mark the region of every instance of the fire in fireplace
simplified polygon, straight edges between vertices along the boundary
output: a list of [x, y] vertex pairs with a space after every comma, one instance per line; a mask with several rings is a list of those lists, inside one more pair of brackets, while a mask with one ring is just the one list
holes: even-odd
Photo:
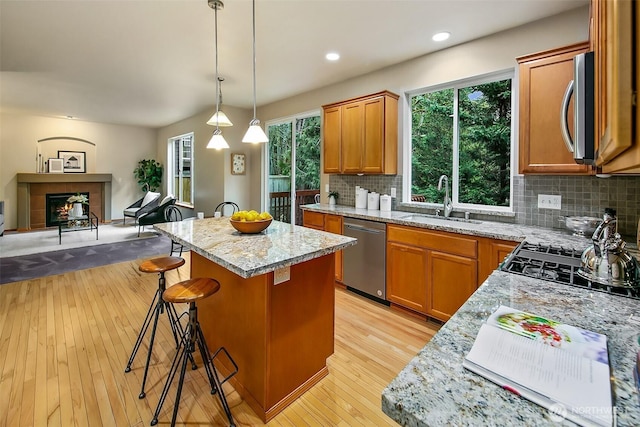
[[[46, 227], [56, 226], [61, 222], [68, 220], [68, 213], [71, 209], [73, 204], [68, 202], [67, 199], [71, 196], [75, 195], [77, 193], [54, 193], [45, 195], [46, 207]], [[83, 205], [84, 214], [88, 214], [88, 205]], [[89, 192], [80, 192], [79, 194], [86, 196], [89, 200]]]

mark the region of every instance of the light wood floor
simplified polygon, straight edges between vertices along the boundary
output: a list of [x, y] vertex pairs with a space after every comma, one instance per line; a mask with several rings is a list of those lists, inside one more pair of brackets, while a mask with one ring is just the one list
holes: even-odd
[[[146, 339], [129, 373], [125, 374], [124, 369], [140, 327], [157, 286], [157, 275], [139, 273], [138, 260], [0, 286], [0, 426], [148, 426], [154, 410], [175, 350], [166, 318], [161, 318], [153, 353], [145, 399], [138, 399], [146, 354]], [[381, 391], [437, 331], [438, 325], [411, 318], [341, 289], [336, 290], [335, 353], [328, 359], [329, 375], [271, 421], [270, 426], [322, 426], [395, 425], [381, 410]], [[192, 372], [188, 369], [177, 421], [188, 426], [225, 425], [226, 420], [216, 397], [210, 394], [203, 368]], [[264, 425], [249, 407], [229, 385], [224, 387], [237, 425]], [[174, 386], [161, 412], [158, 426], [169, 426], [175, 391]], [[189, 277], [188, 260], [184, 267], [167, 275], [169, 284]]]

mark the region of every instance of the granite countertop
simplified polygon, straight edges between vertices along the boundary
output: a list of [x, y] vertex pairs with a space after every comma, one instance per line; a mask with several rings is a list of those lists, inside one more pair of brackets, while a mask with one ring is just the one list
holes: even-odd
[[[419, 426], [466, 425], [485, 426], [523, 425], [532, 426], [560, 425], [551, 419], [548, 410], [512, 393], [462, 367], [463, 358], [470, 350], [481, 325], [500, 304], [607, 335], [618, 426], [640, 426], [640, 405], [637, 392], [633, 388], [632, 370], [635, 362], [635, 354], [640, 348], [640, 301], [620, 296], [613, 296], [598, 292], [590, 292], [573, 287], [520, 276], [496, 270], [473, 295], [439, 331], [434, 337], [382, 392], [382, 410], [401, 425]], [[570, 421], [565, 421], [566, 425], [573, 425]]]
[[443, 219], [430, 216], [403, 211], [389, 211], [385, 212], [377, 210], [357, 209], [350, 206], [339, 205], [331, 206], [327, 204], [308, 204], [301, 207], [306, 210], [339, 215], [348, 217], [429, 229], [517, 242], [525, 240], [535, 244], [539, 243], [583, 249], [591, 243], [590, 239], [573, 235], [567, 231], [555, 230], [541, 227], [529, 226], [517, 224], [472, 220], [468, 222], [458, 219]]
[[[462, 367], [462, 361], [471, 348], [481, 325], [496, 308], [504, 305], [607, 335], [608, 339], [618, 426], [640, 426], [640, 405], [637, 392], [633, 386], [632, 372], [636, 354], [640, 348], [640, 300], [632, 299], [521, 276], [495, 270], [482, 285], [382, 392], [382, 410], [400, 425], [417, 426], [489, 426], [522, 425], [532, 426], [575, 425], [569, 421], [559, 423], [553, 420], [546, 409], [514, 394]], [[567, 231], [486, 221], [466, 222], [416, 216], [409, 212], [400, 211], [382, 212], [343, 206], [313, 204], [302, 207], [308, 210], [376, 221], [513, 241], [526, 241], [582, 250], [592, 243], [590, 239], [572, 235]], [[637, 246], [631, 242], [626, 248], [637, 257]]]
[[326, 255], [356, 244], [356, 239], [277, 221], [273, 221], [267, 229], [257, 234], [242, 234], [234, 229], [227, 218], [191, 219], [177, 222], [155, 224], [154, 228], [182, 245], [244, 278], [249, 278]]

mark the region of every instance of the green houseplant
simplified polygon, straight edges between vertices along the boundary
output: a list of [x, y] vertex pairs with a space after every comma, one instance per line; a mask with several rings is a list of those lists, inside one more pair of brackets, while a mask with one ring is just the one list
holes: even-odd
[[134, 173], [138, 183], [144, 192], [157, 190], [161, 185], [163, 173], [163, 166], [158, 162], [151, 159], [143, 159], [138, 162], [138, 166], [135, 168]]
[[329, 204], [331, 205], [335, 205], [339, 197], [339, 193], [335, 191], [331, 191], [328, 196], [329, 198]]

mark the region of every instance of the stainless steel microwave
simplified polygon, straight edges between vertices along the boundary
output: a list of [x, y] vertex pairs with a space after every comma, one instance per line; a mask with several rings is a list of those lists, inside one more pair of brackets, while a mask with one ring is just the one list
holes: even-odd
[[[574, 159], [578, 164], [595, 164], [594, 129], [594, 52], [587, 52], [574, 56], [574, 78], [568, 84], [563, 100], [560, 120], [563, 139], [568, 150], [573, 153]], [[573, 119], [574, 128], [572, 133], [569, 128], [569, 106], [572, 96], [574, 100]]]

